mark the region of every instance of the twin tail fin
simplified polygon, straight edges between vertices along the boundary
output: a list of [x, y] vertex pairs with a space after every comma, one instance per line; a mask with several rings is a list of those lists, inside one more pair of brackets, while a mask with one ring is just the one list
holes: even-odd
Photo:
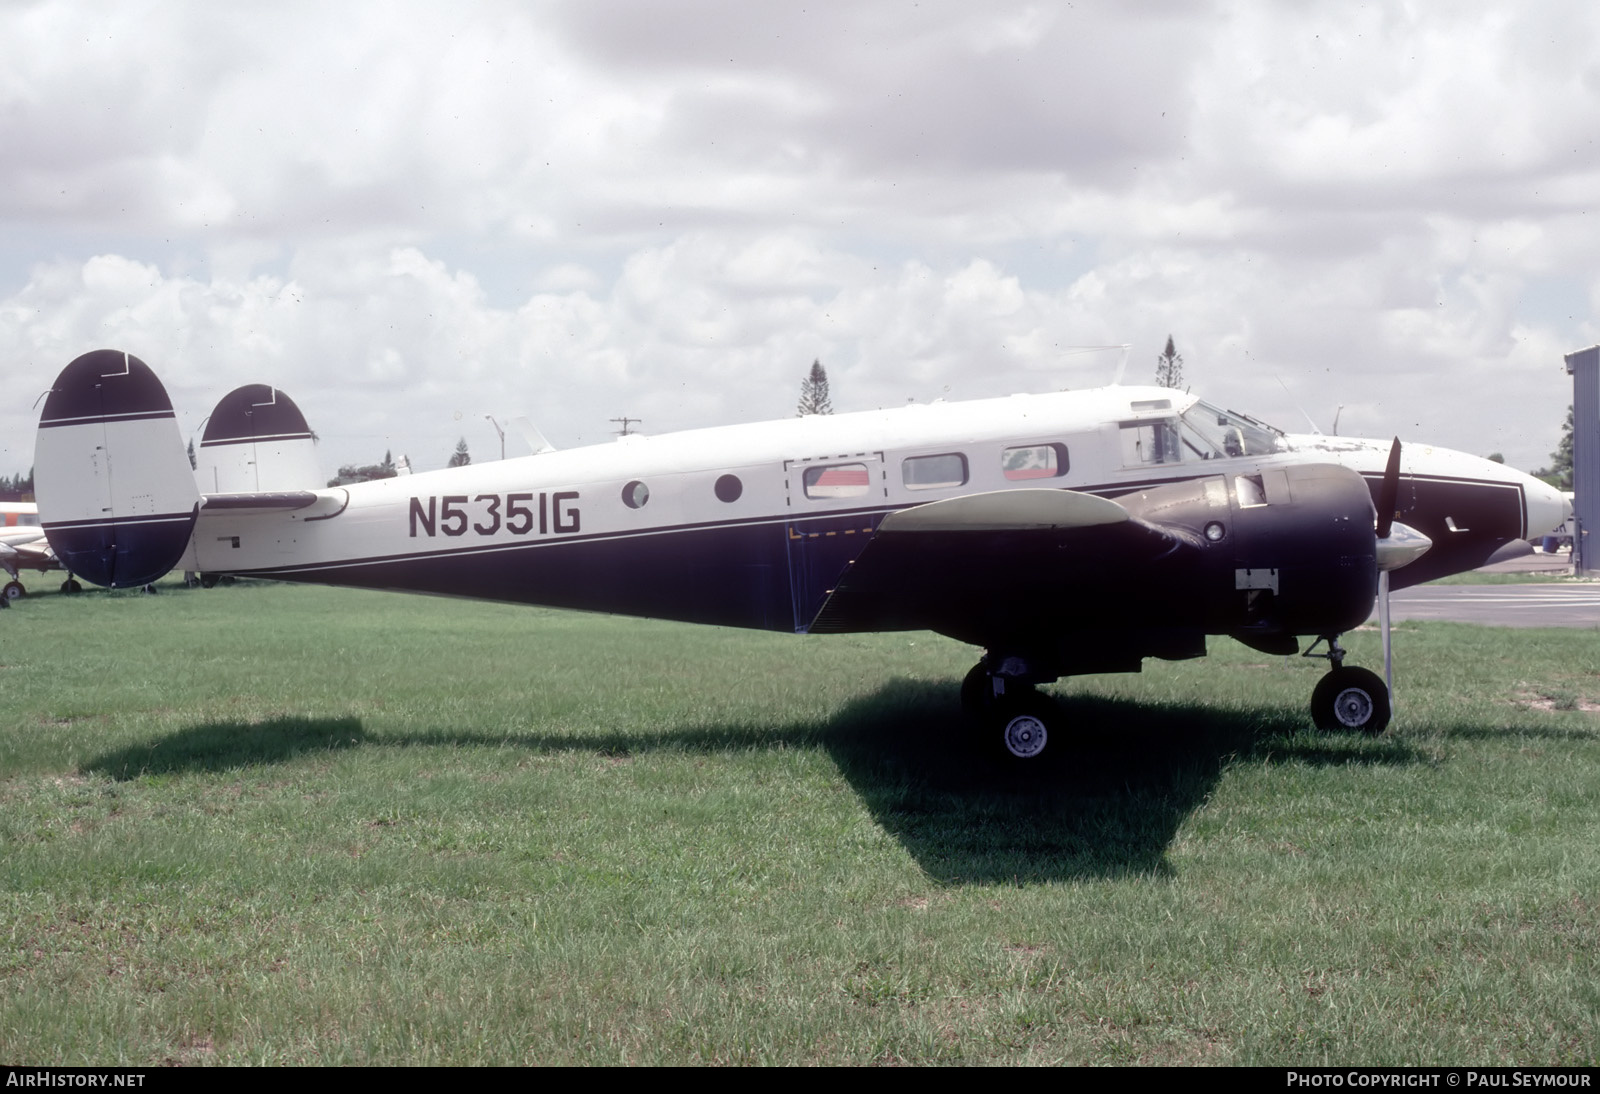
[[145, 585], [171, 570], [186, 550], [198, 516], [199, 494], [173, 408], [164, 386], [144, 362], [122, 351], [98, 350], [77, 357], [60, 373], [46, 400], [36, 440], [35, 485], [42, 525], [52, 549], [65, 568], [92, 583], [115, 588]]

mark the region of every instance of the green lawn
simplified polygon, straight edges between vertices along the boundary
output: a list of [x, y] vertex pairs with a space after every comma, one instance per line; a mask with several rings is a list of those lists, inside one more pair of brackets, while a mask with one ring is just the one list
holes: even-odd
[[[0, 1060], [11, 1063], [1590, 1063], [1600, 1055], [1600, 635], [1410, 623], [1398, 629], [1399, 723], [1377, 740], [1315, 734], [1304, 708], [1322, 663], [1264, 656], [1219, 638], [1211, 658], [1056, 686], [1081, 728], [1042, 769], [1017, 773], [975, 745], [957, 713], [957, 686], [974, 653], [930, 634], [799, 638], [423, 598], [245, 583], [227, 589], [33, 596], [0, 617]], [[1378, 664], [1376, 633], [1347, 635], [1354, 664]]]

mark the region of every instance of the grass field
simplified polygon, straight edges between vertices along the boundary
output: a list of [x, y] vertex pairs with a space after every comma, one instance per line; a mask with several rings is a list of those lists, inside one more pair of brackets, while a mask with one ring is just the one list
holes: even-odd
[[[1600, 634], [1421, 624], [1398, 628], [1400, 725], [1377, 740], [1310, 732], [1304, 706], [1322, 664], [1265, 656], [1216, 639], [1211, 658], [1057, 686], [1082, 728], [1043, 769], [1022, 774], [979, 755], [957, 715], [957, 687], [973, 653], [929, 634], [798, 638], [431, 599], [243, 583], [227, 589], [34, 597], [0, 617], [0, 1063], [87, 1063], [1597, 1063], [1600, 1048]], [[1375, 633], [1347, 635], [1355, 663], [1378, 663]]]

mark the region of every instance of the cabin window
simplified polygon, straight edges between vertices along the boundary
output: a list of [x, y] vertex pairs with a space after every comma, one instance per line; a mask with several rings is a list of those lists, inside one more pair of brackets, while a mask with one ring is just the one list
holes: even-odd
[[622, 499], [625, 505], [632, 509], [642, 508], [649, 501], [649, 489], [643, 482], [635, 480], [627, 484], [622, 490]]
[[968, 480], [968, 467], [966, 457], [959, 453], [940, 454], [905, 458], [902, 463], [903, 483], [907, 489], [916, 490], [956, 487], [964, 485]]
[[714, 485], [714, 493], [719, 500], [725, 503], [732, 503], [742, 496], [742, 481], [736, 476], [732, 474], [724, 474], [717, 479]]
[[1120, 430], [1122, 461], [1124, 466], [1176, 463], [1181, 460], [1178, 430], [1174, 420], [1156, 420], [1152, 421], [1122, 423]]
[[805, 496], [812, 499], [832, 499], [864, 496], [870, 488], [870, 477], [867, 465], [862, 463], [847, 463], [806, 468], [803, 477], [803, 485]]
[[1066, 474], [1069, 468], [1068, 450], [1064, 444], [1051, 443], [1007, 448], [1003, 451], [1001, 460], [1004, 477], [1012, 481], [1058, 477]]

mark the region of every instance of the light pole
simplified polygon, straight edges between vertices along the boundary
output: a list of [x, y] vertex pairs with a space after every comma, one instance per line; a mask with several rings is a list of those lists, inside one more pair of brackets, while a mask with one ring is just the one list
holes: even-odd
[[485, 414], [485, 417], [495, 428], [500, 440], [501, 457], [502, 462], [505, 458], [505, 434], [492, 415]]

